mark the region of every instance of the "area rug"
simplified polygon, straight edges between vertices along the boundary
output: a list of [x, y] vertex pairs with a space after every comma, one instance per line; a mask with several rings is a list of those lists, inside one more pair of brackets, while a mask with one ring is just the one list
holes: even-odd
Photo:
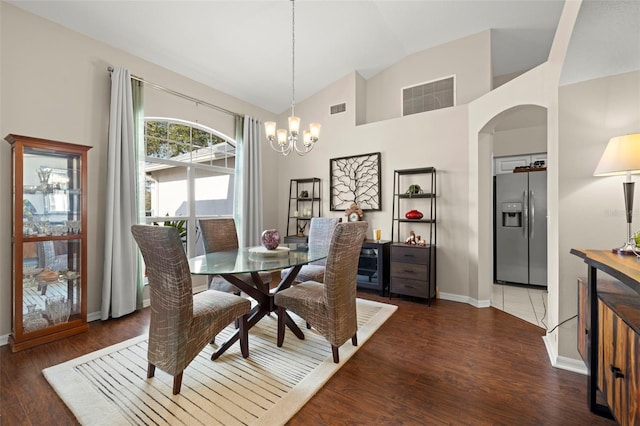
[[[396, 310], [396, 306], [358, 299], [358, 346], [354, 347], [349, 340], [340, 349], [340, 364], [333, 363], [330, 344], [313, 330], [308, 330], [303, 319], [290, 314], [305, 334], [305, 340], [299, 340], [288, 330], [282, 348], [276, 347], [277, 315], [272, 315], [264, 318], [249, 331], [250, 358], [242, 358], [238, 343], [234, 345], [216, 361], [209, 359], [217, 345], [208, 345], [184, 371], [181, 394], [172, 396], [173, 377], [157, 369], [154, 378], [146, 379], [147, 336], [143, 335], [43, 370], [43, 374], [82, 425], [180, 425], [282, 425], [296, 413]], [[217, 336], [216, 342], [222, 342], [235, 330], [231, 325]]]

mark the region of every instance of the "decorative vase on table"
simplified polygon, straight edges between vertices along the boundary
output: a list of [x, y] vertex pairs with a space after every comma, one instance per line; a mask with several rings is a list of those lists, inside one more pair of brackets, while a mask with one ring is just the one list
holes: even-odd
[[280, 243], [280, 235], [277, 229], [269, 229], [262, 232], [261, 239], [262, 245], [269, 250], [275, 250]]

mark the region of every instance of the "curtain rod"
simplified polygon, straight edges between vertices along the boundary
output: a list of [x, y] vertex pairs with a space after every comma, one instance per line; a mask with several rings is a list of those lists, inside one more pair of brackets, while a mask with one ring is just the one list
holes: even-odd
[[[145, 80], [142, 78], [131, 74], [131, 79], [141, 82], [154, 88], [172, 94], [176, 96], [193, 102], [197, 105], [200, 104], [224, 113], [231, 115], [235, 117], [242, 117], [242, 115], [205, 101], [200, 100], [196, 98], [190, 96], [165, 87], [155, 83]], [[113, 72], [114, 68], [110, 66], [106, 68], [109, 72], [109, 73]]]

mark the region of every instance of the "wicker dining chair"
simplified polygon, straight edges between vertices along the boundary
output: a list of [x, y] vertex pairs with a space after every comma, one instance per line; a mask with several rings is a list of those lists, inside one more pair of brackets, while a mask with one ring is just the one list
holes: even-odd
[[[235, 220], [232, 218], [216, 218], [214, 219], [199, 219], [199, 227], [203, 240], [205, 252], [209, 253], [222, 251], [235, 250], [239, 248]], [[235, 286], [220, 276], [208, 276], [208, 288], [231, 293], [240, 294], [240, 290]], [[237, 274], [234, 276], [251, 285], [254, 285], [251, 275], [247, 273], [245, 274]], [[263, 282], [268, 285], [271, 281], [272, 273], [264, 272], [259, 274]]]
[[211, 340], [228, 325], [239, 319], [241, 353], [245, 358], [249, 355], [247, 318], [251, 308], [249, 300], [228, 293], [210, 290], [193, 295], [192, 284], [189, 266], [178, 231], [173, 227], [142, 225], [132, 225], [131, 231], [142, 253], [146, 267], [150, 292], [150, 319], [147, 356], [148, 360], [147, 379], [154, 376], [156, 367], [173, 376], [173, 395], [180, 393], [183, 371]]
[[357, 347], [357, 323], [356, 300], [357, 269], [361, 247], [364, 240], [368, 226], [367, 222], [339, 223], [333, 233], [326, 262], [324, 284], [313, 281], [304, 282], [276, 293], [274, 301], [278, 309], [278, 322], [277, 343], [278, 347], [283, 346], [286, 316], [284, 311], [289, 310], [300, 316], [331, 343], [334, 363], [339, 363], [338, 348], [350, 338], [353, 345]]
[[[308, 241], [309, 246], [313, 245], [325, 249], [329, 246], [333, 232], [337, 224], [341, 222], [341, 218], [323, 217], [313, 217], [310, 222]], [[326, 259], [322, 259], [303, 266], [296, 277], [296, 282], [313, 281], [323, 283], [324, 279]], [[286, 268], [281, 273], [282, 280], [286, 277], [291, 268]]]

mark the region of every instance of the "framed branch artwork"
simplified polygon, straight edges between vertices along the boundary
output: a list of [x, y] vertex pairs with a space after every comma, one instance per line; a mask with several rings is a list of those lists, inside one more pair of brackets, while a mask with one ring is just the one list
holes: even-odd
[[381, 211], [381, 153], [374, 153], [330, 159], [330, 211], [346, 210], [354, 201], [362, 211]]

